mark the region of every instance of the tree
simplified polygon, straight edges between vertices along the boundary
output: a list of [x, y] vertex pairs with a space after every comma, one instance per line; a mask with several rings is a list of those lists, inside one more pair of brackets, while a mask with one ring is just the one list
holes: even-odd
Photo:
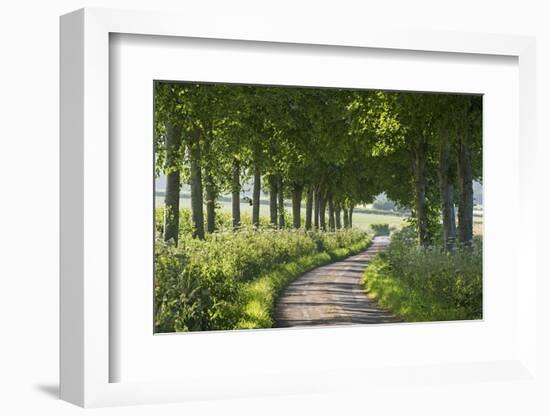
[[456, 176], [456, 172], [454, 168], [456, 158], [452, 150], [453, 148], [457, 130], [457, 115], [460, 111], [462, 96], [447, 96], [442, 95], [434, 97], [435, 129], [435, 133], [439, 142], [438, 169], [440, 201], [441, 205], [442, 229], [442, 234], [444, 247], [449, 251], [453, 251], [455, 245], [456, 235], [456, 227], [454, 203], [454, 184]]
[[455, 220], [454, 199], [453, 180], [451, 168], [452, 166], [450, 147], [451, 149], [450, 136], [450, 132], [447, 126], [443, 125], [440, 127], [439, 136], [440, 145], [439, 152], [439, 178], [441, 202], [441, 207], [443, 230], [443, 241], [446, 249], [452, 251], [454, 247], [454, 243], [456, 239], [456, 227]]
[[333, 195], [331, 191], [328, 195], [328, 206], [329, 226], [329, 230], [331, 231], [335, 231], [335, 213]]
[[292, 190], [292, 207], [293, 223], [293, 227], [299, 229], [301, 226], [301, 213], [302, 191], [303, 188], [301, 184], [294, 184]]
[[182, 141], [182, 135], [180, 126], [167, 123], [165, 140], [166, 148], [166, 161], [164, 171], [166, 175], [165, 205], [164, 214], [164, 237], [165, 241], [173, 240], [177, 245], [179, 230], [179, 204], [180, 182], [180, 172], [178, 166], [177, 160]]
[[252, 215], [252, 224], [258, 228], [260, 224], [260, 211], [261, 177], [261, 172], [259, 166], [256, 165], [254, 168], [254, 176], [253, 195], [252, 202], [253, 206]]
[[204, 239], [205, 236], [204, 231], [203, 199], [201, 160], [200, 139], [201, 131], [197, 128], [190, 132], [188, 140], [188, 147], [190, 170], [191, 200], [191, 207], [193, 227], [193, 237]]
[[179, 233], [179, 195], [181, 187], [181, 178], [183, 139], [181, 122], [178, 116], [178, 89], [171, 84], [159, 83], [155, 85], [155, 136], [156, 173], [157, 177], [162, 171], [166, 176], [165, 202], [164, 213], [164, 241], [173, 241], [177, 246]]
[[238, 229], [241, 225], [240, 204], [240, 194], [241, 190], [240, 177], [240, 163], [238, 159], [234, 157], [232, 164], [232, 182], [231, 186], [232, 194], [232, 215], [233, 225], [234, 229]]
[[314, 185], [313, 197], [314, 207], [314, 226], [315, 230], [319, 230], [320, 228], [320, 209], [321, 201], [320, 190], [319, 185]]
[[[285, 196], [292, 201], [292, 227], [335, 231], [352, 227], [354, 207], [372, 202], [378, 193], [385, 192], [398, 206], [409, 209], [412, 214], [411, 223], [416, 228], [419, 244], [425, 247], [435, 242], [441, 230], [446, 247], [451, 250], [456, 233], [454, 206], [458, 201], [458, 239], [467, 244], [473, 237], [473, 201], [472, 180], [481, 180], [481, 98], [473, 96], [321, 89], [158, 82], [155, 98], [155, 142], [158, 169], [167, 175], [165, 238], [177, 240], [178, 231], [179, 191], [182, 182], [190, 184], [193, 237], [200, 238], [215, 231], [217, 198], [223, 194], [231, 194], [233, 228], [241, 228], [241, 196], [246, 183], [252, 183], [252, 224], [259, 229], [261, 192], [269, 192], [269, 220], [274, 228], [285, 228]], [[303, 201], [305, 201], [305, 223], [301, 219]], [[202, 206], [206, 205], [206, 231]]]
[[276, 175], [270, 175], [268, 179], [269, 183], [270, 210], [270, 222], [273, 227], [277, 227], [277, 220], [278, 210], [277, 201], [278, 201], [277, 197], [278, 193], [278, 181]]
[[[161, 166], [170, 159], [172, 166], [167, 169], [180, 176], [179, 181], [183, 180], [189, 183], [191, 187], [191, 202], [193, 237], [204, 239], [203, 193], [202, 174], [202, 137], [206, 136], [205, 132], [211, 120], [204, 117], [210, 100], [205, 94], [206, 87], [196, 84], [158, 82], [155, 84], [156, 92], [155, 111], [157, 136], [162, 137], [162, 130], [173, 126], [181, 130], [182, 141], [178, 147], [177, 153], [172, 157], [169, 152], [160, 152], [158, 146], [156, 147], [157, 163]], [[171, 223], [169, 229], [173, 228], [175, 223], [179, 223], [179, 216], [177, 220], [170, 217]]]
[[213, 159], [214, 157], [211, 147], [213, 139], [212, 131], [210, 129], [204, 132], [208, 136], [205, 141], [203, 146], [205, 156], [204, 158], [205, 181], [204, 179], [205, 198], [207, 226], [206, 227], [208, 233], [214, 233], [216, 226], [216, 200], [218, 196], [218, 188], [216, 184], [214, 173], [215, 167]]
[[[477, 96], [462, 96], [458, 119], [457, 146], [457, 168], [459, 201], [458, 206], [458, 235], [460, 243], [469, 244], [473, 238], [473, 182], [476, 177], [481, 177], [481, 149], [482, 145], [481, 130], [481, 105], [482, 107], [481, 97]], [[479, 172], [476, 176], [474, 172]]]
[[310, 184], [307, 188], [306, 203], [306, 207], [305, 226], [306, 230], [311, 230], [312, 228], [313, 203], [314, 195], [314, 186]]
[[348, 229], [350, 226], [350, 222], [349, 224], [350, 218], [347, 207], [344, 206], [342, 209], [343, 215], [343, 224], [345, 229]]
[[339, 201], [335, 203], [334, 213], [335, 217], [335, 226], [338, 230], [342, 228], [341, 211], [341, 206]]
[[284, 198], [284, 194], [283, 179], [282, 175], [278, 175], [277, 179], [278, 199], [278, 225], [281, 230], [285, 227], [285, 217]]
[[321, 189], [319, 196], [319, 227], [322, 231], [326, 231], [327, 227], [326, 226], [326, 213], [327, 195], [325, 190]]

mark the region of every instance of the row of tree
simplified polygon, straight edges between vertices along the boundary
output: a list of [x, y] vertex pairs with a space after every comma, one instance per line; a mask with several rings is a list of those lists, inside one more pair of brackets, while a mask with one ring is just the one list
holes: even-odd
[[[238, 229], [241, 224], [240, 201], [244, 182], [253, 182], [252, 223], [260, 226], [260, 198], [262, 190], [269, 194], [271, 224], [275, 227], [285, 227], [284, 199], [292, 199], [292, 225], [297, 228], [332, 230], [351, 226], [353, 207], [370, 202], [382, 191], [401, 206], [411, 210], [420, 245], [432, 244], [440, 229], [448, 247], [452, 247], [457, 238], [462, 242], [471, 242], [473, 222], [473, 179], [481, 180], [481, 97], [468, 95], [428, 94], [354, 90], [155, 82], [155, 147], [157, 175], [166, 174], [164, 239], [177, 241], [179, 222], [179, 199], [182, 182], [190, 185], [193, 236], [201, 239], [215, 231], [217, 200], [221, 194], [231, 193], [233, 226]], [[302, 224], [302, 203], [305, 199], [305, 220]], [[455, 205], [458, 205], [458, 228], [455, 223]]]

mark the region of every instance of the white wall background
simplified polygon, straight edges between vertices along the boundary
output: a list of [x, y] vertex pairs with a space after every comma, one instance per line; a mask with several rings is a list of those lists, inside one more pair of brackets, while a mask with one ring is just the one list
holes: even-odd
[[[59, 78], [58, 16], [81, 7], [103, 7], [177, 10], [185, 12], [191, 19], [198, 14], [204, 17], [220, 14], [228, 19], [243, 14], [252, 19], [272, 19], [280, 22], [281, 26], [297, 25], [306, 31], [309, 24], [326, 24], [329, 31], [350, 25], [384, 25], [478, 32], [536, 35], [538, 44], [538, 82], [539, 188], [542, 193], [539, 202], [539, 216], [544, 219], [549, 191], [550, 128], [545, 123], [550, 113], [550, 39], [548, 1], [460, 0], [319, 1], [249, 1], [89, 0], [85, 2], [64, 0], [5, 0], [0, 10], [0, 145], [0, 172], [2, 195], [0, 208], [0, 415], [43, 414], [70, 415], [80, 413], [81, 409], [57, 400], [58, 364], [58, 95]], [[438, 386], [436, 396], [420, 388], [395, 398], [389, 386], [387, 395], [371, 397], [367, 391], [361, 396], [341, 393], [321, 396], [268, 398], [168, 405], [93, 410], [97, 415], [149, 414], [154, 411], [169, 414], [236, 414], [240, 415], [301, 414], [352, 414], [376, 412], [392, 414], [400, 409], [415, 414], [549, 414], [549, 406], [541, 391], [499, 383], [481, 391], [469, 385]], [[548, 371], [549, 331], [549, 283], [544, 280], [538, 288], [540, 310], [544, 317], [539, 323], [541, 343], [541, 363]], [[539, 275], [550, 277], [550, 269], [544, 261], [547, 244], [543, 236], [550, 235], [549, 227], [541, 221], [539, 232]]]

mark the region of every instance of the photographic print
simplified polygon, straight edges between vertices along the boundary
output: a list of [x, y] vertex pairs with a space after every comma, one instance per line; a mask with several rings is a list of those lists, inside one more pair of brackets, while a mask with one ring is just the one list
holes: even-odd
[[327, 88], [154, 81], [154, 249], [155, 333], [302, 327], [482, 319], [482, 240], [483, 236], [482, 95]]

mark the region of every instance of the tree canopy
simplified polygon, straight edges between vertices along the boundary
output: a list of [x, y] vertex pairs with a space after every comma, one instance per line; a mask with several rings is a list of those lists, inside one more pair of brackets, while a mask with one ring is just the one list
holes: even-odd
[[[155, 137], [156, 175], [167, 175], [165, 240], [177, 239], [179, 193], [182, 182], [191, 185], [193, 234], [197, 239], [215, 231], [215, 200], [222, 194], [232, 193], [233, 199], [233, 225], [237, 230], [240, 225], [239, 196], [244, 182], [254, 181], [253, 223], [259, 225], [259, 194], [262, 189], [270, 194], [270, 221], [274, 228], [285, 226], [283, 199], [293, 199], [292, 226], [299, 228], [335, 229], [352, 225], [352, 214], [354, 206], [370, 203], [381, 191], [402, 207], [410, 209], [420, 245], [429, 245], [442, 238], [451, 249], [456, 238], [465, 243], [472, 239], [473, 195], [472, 180], [482, 180], [481, 96], [468, 95], [288, 87], [159, 82], [155, 82]], [[301, 202], [306, 202], [305, 223], [301, 221]], [[458, 233], [456, 233], [454, 206], [458, 205]], [[206, 205], [206, 228], [204, 222], [203, 205]]]

